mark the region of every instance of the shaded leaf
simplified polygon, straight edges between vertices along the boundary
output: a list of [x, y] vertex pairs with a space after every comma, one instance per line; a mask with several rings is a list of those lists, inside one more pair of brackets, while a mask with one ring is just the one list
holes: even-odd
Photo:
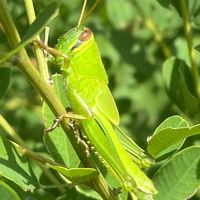
[[36, 182], [35, 177], [32, 173], [31, 169], [29, 168], [29, 164], [27, 160], [23, 155], [11, 142], [6, 139], [2, 138], [0, 138], [0, 174], [4, 177], [12, 181], [18, 185], [25, 191], [29, 191], [33, 192], [34, 188], [38, 185], [37, 180]]
[[110, 187], [113, 188], [119, 189], [120, 192], [118, 196], [119, 200], [127, 200], [128, 198], [128, 191], [123, 188], [121, 188], [121, 186], [115, 177], [113, 177], [110, 173], [106, 173], [105, 176], [105, 178]]
[[28, 30], [25, 34], [21, 41], [16, 48], [15, 48], [5, 55], [0, 61], [0, 63], [2, 63], [4, 62], [19, 51], [19, 50], [25, 46], [29, 43], [32, 42], [33, 38], [38, 34], [43, 31], [43, 30], [47, 25], [47, 24], [51, 22], [54, 17], [58, 14], [58, 7], [56, 2], [52, 2], [35, 20], [31, 25]]
[[0, 67], [0, 98], [2, 98], [9, 86], [10, 80], [10, 68], [8, 68]]
[[[194, 21], [196, 25], [199, 25], [199, 21], [197, 20], [200, 13], [199, 10], [200, 12], [200, 1], [194, 0], [187, 0], [186, 3], [188, 11], [190, 16], [190, 20]], [[181, 11], [181, 5], [180, 1], [168, 0], [158, 0], [159, 3], [163, 6], [167, 8], [171, 8], [170, 7], [171, 4], [176, 10], [180, 16], [182, 16]]]
[[190, 147], [180, 152], [173, 157], [170, 161], [160, 168], [153, 178], [153, 181], [157, 190], [158, 190], [158, 194], [155, 196], [155, 200], [176, 200], [187, 199], [196, 192], [200, 184], [200, 164], [199, 166], [200, 160], [200, 147]]
[[199, 53], [200, 51], [200, 44], [199, 44], [195, 46], [195, 48]]
[[108, 16], [110, 20], [116, 28], [123, 28], [125, 27], [130, 23], [133, 16], [133, 11], [134, 7], [133, 6], [129, 1], [119, 0], [118, 0], [117, 4], [115, 0], [110, 0], [105, 2], [106, 3], [106, 7], [108, 15]]
[[[196, 25], [199, 26], [200, 26], [200, 15], [198, 14], [199, 15], [195, 16], [194, 20], [193, 20]], [[200, 13], [200, 12], [199, 11], [199, 13]]]
[[[63, 131], [61, 127], [58, 127], [51, 132], [44, 134], [44, 142], [47, 149], [54, 159], [58, 162], [70, 168], [71, 167], [76, 167], [79, 165], [80, 161], [69, 140], [67, 137], [66, 133]], [[63, 81], [64, 83], [63, 76], [61, 75], [55, 74], [52, 78], [54, 82], [54, 86], [57, 93], [63, 104], [66, 108], [69, 107], [69, 103], [67, 100], [66, 92], [64, 88]], [[45, 124], [45, 127], [48, 128], [52, 125], [56, 117], [54, 115], [45, 102], [43, 105], [42, 111]]]
[[194, 94], [193, 78], [192, 77], [189, 68], [184, 61], [174, 57], [172, 57], [165, 62], [163, 66], [163, 77], [165, 82], [165, 86], [168, 94], [171, 99], [183, 112], [187, 114], [194, 115], [198, 112], [199, 108], [198, 100], [196, 98], [193, 94]]
[[181, 14], [181, 13], [179, 1], [167, 0], [158, 0], [159, 3], [163, 6], [167, 8], [170, 8], [171, 5], [176, 9], [180, 16]]
[[72, 200], [70, 199], [77, 200], [102, 200], [102, 199], [98, 194], [93, 192], [93, 190], [91, 193], [91, 190], [86, 190], [84, 193], [83, 191], [78, 189], [73, 188], [69, 190], [65, 193], [66, 194], [55, 199], [58, 200], [69, 200], [67, 199]]
[[10, 186], [5, 183], [1, 181], [0, 182], [0, 192], [1, 198], [2, 196], [4, 200], [20, 200], [19, 196], [17, 194]]

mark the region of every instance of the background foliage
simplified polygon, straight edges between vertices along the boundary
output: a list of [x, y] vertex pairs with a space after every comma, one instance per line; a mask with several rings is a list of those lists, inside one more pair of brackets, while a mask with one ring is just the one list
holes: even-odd
[[[189, 56], [180, 8], [175, 2], [172, 7], [170, 1], [142, 0], [111, 0], [100, 2], [95, 10], [85, 23], [93, 32], [99, 46], [104, 64], [108, 74], [110, 82], [109, 86], [115, 98], [119, 111], [121, 119], [121, 125], [132, 138], [142, 147], [146, 150], [147, 144], [147, 137], [151, 135], [159, 124], [165, 119], [170, 116], [176, 114], [182, 115], [188, 120], [189, 124], [194, 124], [199, 123], [199, 115], [198, 117], [199, 105], [198, 100], [190, 96], [195, 96], [195, 87], [187, 67], [178, 68], [174, 76], [173, 89], [169, 83], [172, 81], [168, 76], [168, 72], [163, 69], [167, 65], [174, 60], [169, 60], [165, 62], [170, 56], [175, 56], [181, 60], [182, 65], [186, 65], [190, 66], [190, 61]], [[9, 88], [0, 102], [0, 112], [34, 151], [47, 153], [43, 143], [43, 121], [41, 115], [41, 101], [40, 97], [26, 79], [24, 75], [14, 66], [15, 62], [13, 58], [12, 67], [10, 62], [4, 63], [4, 66], [11, 67], [11, 79]], [[49, 45], [54, 47], [59, 36], [63, 34], [71, 28], [77, 25], [83, 1], [77, 0], [70, 1], [66, 0], [61, 0], [59, 15], [50, 23], [50, 32]], [[28, 27], [25, 10], [24, 6], [20, 0], [8, 1], [9, 7], [18, 29], [22, 36]], [[194, 0], [190, 0], [188, 4], [189, 14], [193, 32], [192, 38], [195, 46], [199, 44], [199, 15], [200, 3]], [[25, 199], [42, 199], [45, 194], [45, 198], [54, 199], [59, 193], [53, 189], [49, 189], [48, 192], [42, 190], [33, 195], [28, 193], [20, 195]], [[1, 28], [0, 37], [0, 45], [1, 53], [9, 51], [6, 37]], [[40, 13], [51, 1], [34, 0], [36, 12]], [[199, 136], [197, 135], [186, 140], [184, 147], [194, 144], [199, 144]], [[39, 168], [36, 168], [42, 184], [46, 184], [47, 180], [43, 175]], [[50, 68], [52, 72], [59, 71], [51, 62]], [[184, 72], [183, 78], [186, 83], [186, 89], [181, 88], [183, 84], [181, 77]], [[6, 135], [4, 131], [0, 126], [0, 135]], [[197, 52], [196, 57], [196, 61], [199, 65], [199, 55]], [[31, 47], [29, 45], [29, 54], [33, 55]], [[93, 1], [89, 1], [89, 8], [93, 3]], [[192, 198], [198, 200], [198, 194]], [[188, 87], [191, 94], [192, 95], [188, 95]], [[33, 56], [32, 63], [36, 62]], [[20, 188], [14, 186], [19, 192]], [[189, 100], [185, 100], [186, 95]]]

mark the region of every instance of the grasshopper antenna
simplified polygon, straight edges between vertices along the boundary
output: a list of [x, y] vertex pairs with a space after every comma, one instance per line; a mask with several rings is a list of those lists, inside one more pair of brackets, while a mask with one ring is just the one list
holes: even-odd
[[84, 1], [81, 13], [78, 23], [78, 27], [81, 25], [83, 17], [87, 3], [87, 0], [84, 0]]
[[82, 20], [81, 23], [85, 22], [87, 19], [91, 14], [93, 12], [97, 5], [100, 1], [101, 0], [96, 0], [95, 2], [90, 9], [86, 14]]
[[79, 20], [78, 25], [79, 26], [85, 22], [88, 17], [89, 17], [96, 7], [97, 5], [100, 1], [101, 0], [95, 0], [95, 2], [90, 9], [86, 14], [84, 17], [84, 15], [85, 7], [86, 9], [87, 0], [85, 0], [83, 6]]

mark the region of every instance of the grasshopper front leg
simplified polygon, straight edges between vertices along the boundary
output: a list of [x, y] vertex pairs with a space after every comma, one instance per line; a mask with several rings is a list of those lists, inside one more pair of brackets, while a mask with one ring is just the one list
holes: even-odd
[[80, 120], [86, 119], [86, 117], [79, 115], [75, 114], [71, 112], [70, 113], [68, 112], [69, 113], [64, 113], [64, 114], [58, 117], [54, 120], [54, 122], [51, 127], [45, 129], [46, 134], [47, 133], [53, 131], [58, 125], [59, 127], [60, 122], [65, 118], [69, 118], [70, 120], [70, 122], [68, 124], [69, 128], [74, 132], [76, 140], [77, 140], [77, 144], [81, 144], [84, 148], [87, 156], [88, 158], [90, 155], [90, 146], [87, 141], [82, 134], [79, 125], [81, 124], [77, 121]]
[[38, 39], [34, 39], [33, 42], [34, 43], [40, 47], [41, 48], [45, 50], [49, 53], [55, 56], [56, 57], [60, 57], [64, 58], [65, 63], [69, 63], [70, 59], [68, 55], [54, 48], [48, 46], [39, 40]]
[[[74, 119], [87, 119], [86, 117], [76, 114], [75, 114], [71, 112], [67, 112], [57, 117], [54, 121], [54, 122], [51, 127], [45, 129], [45, 132], [50, 132], [54, 130], [58, 125], [59, 127], [60, 122], [65, 118]], [[71, 126], [70, 123], [69, 126]]]

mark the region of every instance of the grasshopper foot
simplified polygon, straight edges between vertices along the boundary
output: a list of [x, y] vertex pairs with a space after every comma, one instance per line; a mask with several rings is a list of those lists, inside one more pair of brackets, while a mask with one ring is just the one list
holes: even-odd
[[[79, 120], [83, 119], [87, 119], [86, 117], [76, 114], [75, 114], [71, 112], [67, 112], [60, 116], [55, 119], [51, 127], [45, 129], [46, 134], [48, 132], [49, 132], [53, 131], [58, 125], [59, 127], [60, 122], [65, 118], [74, 119], [81, 119]], [[71, 126], [70, 123], [71, 123], [70, 121], [68, 125]]]
[[45, 133], [52, 132], [58, 125], [59, 127], [60, 121], [63, 120], [59, 117], [55, 119], [51, 127], [45, 129]]
[[68, 112], [58, 117], [54, 120], [54, 122], [51, 127], [45, 129], [46, 134], [47, 133], [52, 131], [57, 127], [59, 126], [61, 121], [65, 118], [69, 118], [70, 120], [68, 124], [69, 128], [73, 131], [77, 140], [77, 144], [80, 144], [84, 146], [87, 157], [91, 156], [90, 155], [90, 148], [86, 141], [85, 141], [83, 136], [80, 130], [79, 125], [76, 120], [77, 119], [87, 119], [87, 118], [80, 115], [75, 114], [71, 112]]
[[113, 191], [114, 195], [118, 196], [122, 191], [121, 192], [122, 188], [120, 187], [118, 188], [113, 188]]

